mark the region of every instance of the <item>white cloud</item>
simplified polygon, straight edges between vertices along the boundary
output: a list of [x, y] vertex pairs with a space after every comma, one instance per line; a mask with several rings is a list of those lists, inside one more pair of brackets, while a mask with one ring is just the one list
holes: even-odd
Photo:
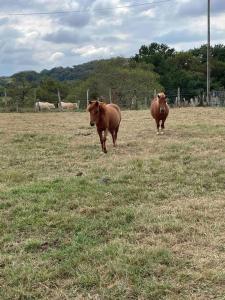
[[148, 10], [141, 12], [140, 16], [151, 18], [154, 18], [156, 15], [156, 13], [154, 9], [148, 9]]
[[56, 52], [52, 54], [49, 59], [50, 62], [55, 62], [60, 60], [64, 57], [64, 53], [60, 52]]
[[222, 14], [221, 15], [217, 15], [217, 16], [212, 18], [211, 21], [211, 26], [212, 30], [217, 30], [221, 31], [221, 30], [225, 31], [225, 14], [220, 13]]
[[113, 50], [107, 47], [96, 47], [92, 45], [82, 47], [78, 48], [71, 49], [73, 50], [71, 52], [76, 55], [79, 55], [85, 57], [95, 57], [93, 56], [102, 57], [107, 57], [113, 55]]

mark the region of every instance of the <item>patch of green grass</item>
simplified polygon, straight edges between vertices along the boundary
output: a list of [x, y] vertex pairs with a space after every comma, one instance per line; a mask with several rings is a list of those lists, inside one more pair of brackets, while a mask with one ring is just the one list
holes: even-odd
[[31, 172], [27, 173], [22, 172], [18, 170], [19, 171], [13, 170], [9, 170], [11, 171], [6, 170], [5, 172], [0, 172], [0, 183], [11, 183], [18, 184], [24, 182], [28, 182], [32, 180], [34, 176], [35, 175]]
[[224, 279], [225, 253], [223, 244], [225, 224], [224, 220], [225, 164], [224, 158], [225, 140], [223, 140], [225, 111], [205, 108], [186, 109], [172, 109], [166, 125], [165, 135], [156, 137], [154, 124], [150, 119], [148, 111], [131, 111], [123, 112], [123, 119], [118, 138], [118, 148], [113, 148], [111, 138], [107, 140], [108, 154], [102, 153], [97, 133], [88, 128], [89, 122], [87, 113], [73, 114], [69, 113], [33, 114], [15, 114], [13, 124], [7, 120], [13, 116], [5, 113], [0, 120], [2, 131], [0, 153], [2, 157], [0, 177], [0, 299], [167, 299], [224, 299]]

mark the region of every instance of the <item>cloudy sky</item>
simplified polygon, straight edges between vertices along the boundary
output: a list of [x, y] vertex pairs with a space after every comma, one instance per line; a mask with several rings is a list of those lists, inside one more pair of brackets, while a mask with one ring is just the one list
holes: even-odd
[[[179, 50], [183, 50], [198, 46], [206, 42], [207, 34], [207, 0], [105, 0], [10, 0], [6, 1], [0, 0], [0, 76], [6, 76], [22, 70], [34, 70], [39, 71], [45, 68], [49, 69], [58, 66], [72, 66], [92, 60], [117, 56], [129, 57], [137, 53], [141, 45], [153, 42], [165, 43]], [[211, 34], [212, 44], [221, 43], [225, 44], [225, 0], [211, 0], [212, 11], [211, 22]], [[46, 13], [47, 11], [53, 14], [31, 14], [34, 13]], [[70, 13], [52, 13], [65, 11]], [[154, 2], [155, 4], [145, 4]], [[18, 13], [23, 15], [13, 15]]]

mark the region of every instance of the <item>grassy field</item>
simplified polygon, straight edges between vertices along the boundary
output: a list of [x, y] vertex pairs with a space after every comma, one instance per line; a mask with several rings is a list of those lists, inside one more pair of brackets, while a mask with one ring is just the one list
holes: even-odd
[[118, 147], [113, 149], [111, 137], [108, 141], [108, 153], [104, 155], [101, 151], [96, 129], [89, 127], [89, 117], [87, 113], [59, 113], [1, 114], [0, 121], [0, 299], [97, 299], [205, 299], [225, 299], [225, 116], [225, 109], [197, 108], [172, 109], [166, 125], [166, 135], [155, 135], [155, 125], [148, 111], [127, 111], [122, 113], [123, 118], [118, 139]]

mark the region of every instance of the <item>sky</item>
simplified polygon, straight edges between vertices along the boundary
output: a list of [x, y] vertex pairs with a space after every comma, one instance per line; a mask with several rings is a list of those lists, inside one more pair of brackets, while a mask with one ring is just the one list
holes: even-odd
[[[178, 50], [185, 50], [199, 46], [207, 42], [207, 0], [102, 0], [29, 0], [0, 0], [0, 76], [9, 76], [17, 72], [25, 70], [32, 70], [39, 71], [61, 66], [69, 67], [97, 59], [104, 59], [117, 56], [130, 57], [136, 54], [142, 45], [148, 45], [152, 42], [164, 43]], [[225, 44], [225, 0], [211, 0], [211, 44]], [[31, 14], [34, 13], [47, 13], [51, 14]], [[67, 13], [53, 13], [62, 11]], [[23, 15], [13, 15], [18, 13]]]

